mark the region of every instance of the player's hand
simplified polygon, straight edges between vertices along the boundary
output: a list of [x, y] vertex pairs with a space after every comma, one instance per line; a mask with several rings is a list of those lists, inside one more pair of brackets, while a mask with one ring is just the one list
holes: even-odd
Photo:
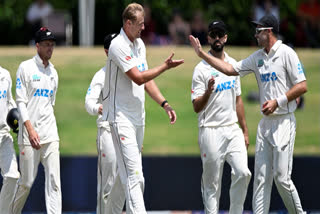
[[214, 89], [215, 80], [213, 76], [212, 76], [210, 80], [209, 78], [208, 85], [208, 89], [211, 93]]
[[183, 63], [184, 63], [184, 59], [176, 60], [174, 60], [172, 59], [174, 55], [174, 53], [173, 53], [165, 60], [165, 64], [166, 64], [168, 69], [179, 66], [180, 65]]
[[103, 105], [100, 105], [98, 109], [98, 114], [102, 115], [103, 111]]
[[245, 144], [247, 151], [249, 147], [250, 142], [249, 144], [249, 138], [248, 134], [244, 134]]
[[33, 129], [29, 131], [29, 140], [31, 144], [31, 146], [37, 150], [39, 150], [41, 147], [40, 143], [40, 139], [37, 132]]
[[202, 47], [200, 42], [199, 39], [194, 37], [195, 36], [189, 35], [189, 39], [190, 43], [193, 47], [197, 55], [200, 57], [200, 54], [202, 50]]
[[261, 110], [264, 115], [269, 115], [273, 113], [276, 109], [278, 106], [278, 104], [276, 100], [268, 100], [265, 102], [264, 103], [262, 107], [262, 110]]
[[170, 123], [173, 124], [176, 122], [177, 117], [175, 112], [168, 103], [166, 103], [163, 108], [164, 108], [170, 119]]

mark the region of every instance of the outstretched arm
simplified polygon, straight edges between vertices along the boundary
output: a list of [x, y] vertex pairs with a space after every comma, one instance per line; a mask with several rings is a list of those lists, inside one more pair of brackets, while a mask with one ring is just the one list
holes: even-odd
[[163, 103], [165, 104], [162, 106], [168, 115], [170, 120], [170, 123], [173, 124], [176, 122], [177, 117], [175, 112], [167, 102], [164, 103], [165, 99], [161, 93], [155, 82], [153, 80], [149, 81], [145, 84], [145, 89], [151, 98], [155, 101], [160, 105]]
[[183, 59], [177, 60], [173, 60], [174, 53], [172, 53], [165, 61], [162, 65], [149, 69], [145, 71], [140, 72], [137, 67], [134, 67], [132, 68], [128, 71], [126, 73], [132, 81], [133, 80], [137, 85], [141, 85], [155, 78], [165, 71], [172, 68], [176, 67], [184, 63], [184, 60]]
[[202, 50], [202, 47], [200, 41], [196, 38], [191, 35], [189, 37], [190, 42], [194, 49], [197, 55], [204, 60], [213, 67], [223, 73], [229, 76], [235, 76], [239, 75], [238, 72], [235, 71], [232, 65], [218, 58], [212, 56]]

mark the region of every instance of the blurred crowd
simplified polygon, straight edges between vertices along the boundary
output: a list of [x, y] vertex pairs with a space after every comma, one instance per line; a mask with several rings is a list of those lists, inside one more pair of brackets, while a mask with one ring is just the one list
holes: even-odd
[[[253, 20], [258, 20], [266, 14], [272, 14], [281, 21], [280, 32], [287, 32], [293, 29], [294, 38], [290, 38], [290, 42], [292, 46], [314, 47], [320, 47], [320, 0], [303, 0], [297, 5], [295, 14], [280, 14], [280, 1], [276, 0], [256, 0], [252, 6], [252, 13], [250, 18]], [[145, 13], [145, 29], [142, 33], [142, 38], [147, 45], [184, 45], [188, 44], [188, 35], [192, 34], [192, 35], [200, 39], [201, 44], [206, 45], [206, 34], [208, 22], [217, 17], [204, 17], [203, 11], [199, 10], [195, 10], [191, 17], [185, 17], [185, 14], [177, 8], [172, 10], [172, 15], [168, 24], [166, 33], [159, 33], [159, 29], [157, 27], [157, 22], [153, 15], [151, 5], [144, 5]], [[44, 0], [34, 0], [30, 6], [26, 15], [26, 19], [30, 32], [30, 42], [32, 44], [34, 32], [43, 24], [43, 20], [55, 11], [51, 4]], [[281, 40], [287, 41], [283, 34]], [[291, 26], [293, 22], [295, 26]]]

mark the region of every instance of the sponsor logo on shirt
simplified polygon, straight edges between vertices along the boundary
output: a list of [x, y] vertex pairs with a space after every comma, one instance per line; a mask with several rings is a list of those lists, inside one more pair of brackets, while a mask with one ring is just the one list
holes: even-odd
[[127, 56], [124, 58], [128, 61], [130, 61], [132, 58], [133, 57]]
[[264, 63], [263, 60], [264, 59], [259, 59], [258, 62], [258, 67], [262, 67]]
[[264, 82], [274, 81], [278, 80], [278, 78], [275, 72], [271, 72], [273, 73], [260, 74], [261, 81]]
[[211, 76], [216, 77], [220, 76], [218, 75], [220, 74], [216, 71], [211, 71]]
[[228, 81], [218, 84], [216, 89], [215, 91], [216, 93], [219, 92], [226, 90], [229, 90], [235, 87], [235, 80], [231, 81], [233, 82], [229, 81]]
[[141, 71], [139, 72], [145, 71], [145, 65], [143, 62], [142, 64], [137, 66], [139, 71]]
[[18, 77], [16, 81], [16, 89], [21, 89], [21, 81], [19, 77]]
[[0, 99], [4, 99], [7, 98], [7, 91], [6, 90], [2, 91], [0, 89]]
[[191, 91], [192, 95], [194, 92], [194, 90], [192, 88]]
[[303, 74], [304, 73], [304, 69], [301, 63], [299, 62], [297, 66], [298, 68], [298, 74]]
[[87, 95], [90, 95], [91, 94], [91, 90], [92, 90], [90, 85], [87, 91]]
[[41, 77], [36, 74], [35, 73], [32, 77], [33, 82], [40, 81]]
[[34, 97], [52, 97], [53, 95], [53, 90], [45, 89], [37, 89], [34, 95]]

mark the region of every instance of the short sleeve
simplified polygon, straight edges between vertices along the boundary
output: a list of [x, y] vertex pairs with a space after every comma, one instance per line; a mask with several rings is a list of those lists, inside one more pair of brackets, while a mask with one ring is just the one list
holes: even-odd
[[206, 84], [203, 76], [200, 70], [197, 65], [194, 71], [192, 81], [191, 98], [192, 101], [198, 97], [203, 95], [205, 92], [206, 88]]

